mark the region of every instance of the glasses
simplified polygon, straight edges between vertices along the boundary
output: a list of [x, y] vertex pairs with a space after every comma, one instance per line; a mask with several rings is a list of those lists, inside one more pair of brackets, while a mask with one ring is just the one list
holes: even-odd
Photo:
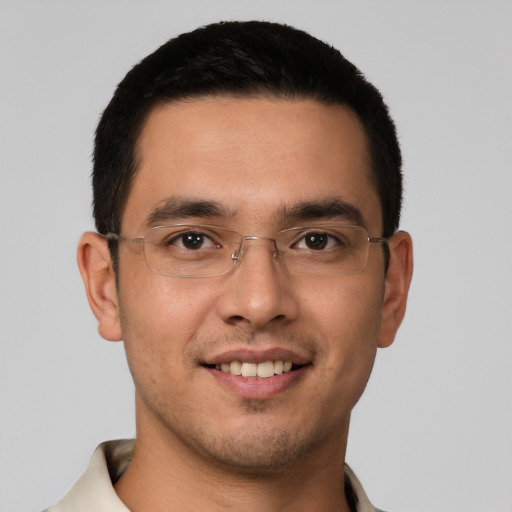
[[273, 239], [254, 236], [245, 236], [231, 229], [210, 225], [179, 224], [153, 227], [145, 231], [144, 237], [132, 238], [110, 233], [106, 235], [107, 239], [120, 241], [135, 245], [142, 245], [147, 265], [152, 272], [168, 276], [188, 278], [217, 276], [228, 273], [241, 259], [249, 241], [267, 241], [272, 247], [272, 256], [279, 261], [289, 273], [307, 276], [341, 276], [359, 273], [366, 267], [370, 243], [387, 243], [388, 238], [370, 237], [368, 232], [364, 227], [334, 224], [327, 224], [289, 228], [278, 232]]

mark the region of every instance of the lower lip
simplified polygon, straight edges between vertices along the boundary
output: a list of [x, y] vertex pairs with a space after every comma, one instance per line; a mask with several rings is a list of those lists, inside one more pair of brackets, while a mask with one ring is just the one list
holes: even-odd
[[231, 392], [243, 398], [250, 399], [266, 399], [271, 398], [281, 393], [295, 385], [304, 375], [309, 366], [304, 366], [295, 370], [271, 377], [267, 378], [259, 378], [243, 377], [219, 370], [207, 368], [205, 368], [215, 379]]

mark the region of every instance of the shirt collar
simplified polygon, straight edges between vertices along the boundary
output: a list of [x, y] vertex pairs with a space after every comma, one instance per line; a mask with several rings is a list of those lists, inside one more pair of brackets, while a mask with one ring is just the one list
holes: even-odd
[[[135, 449], [135, 441], [131, 439], [124, 440], [108, 441], [100, 444], [93, 454], [91, 461], [87, 470], [70, 491], [56, 506], [52, 507], [44, 512], [66, 512], [88, 510], [95, 511], [99, 510], [111, 512], [130, 512], [128, 508], [124, 505], [115, 492], [113, 485], [128, 467], [133, 458]], [[345, 464], [345, 487], [352, 491], [356, 505], [356, 512], [379, 512], [370, 502], [360, 482], [350, 468]]]

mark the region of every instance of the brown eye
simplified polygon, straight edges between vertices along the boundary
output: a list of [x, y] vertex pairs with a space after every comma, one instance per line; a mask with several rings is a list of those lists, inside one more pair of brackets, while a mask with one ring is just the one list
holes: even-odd
[[196, 233], [188, 233], [181, 236], [183, 246], [188, 249], [198, 249], [202, 247], [205, 240], [204, 234]]
[[192, 250], [206, 249], [214, 247], [215, 245], [211, 238], [203, 233], [199, 232], [185, 232], [178, 235], [170, 239], [166, 243], [166, 245], [169, 246], [173, 245], [181, 249]]
[[350, 247], [350, 239], [345, 232], [340, 230], [336, 231], [333, 227], [333, 231], [317, 231], [313, 230], [301, 233], [301, 235], [293, 245], [294, 249], [317, 252], [322, 252], [329, 251], [330, 253], [334, 251], [343, 251]]
[[346, 247], [345, 243], [341, 240], [341, 236], [337, 236], [338, 234], [316, 231], [312, 231], [304, 234], [294, 245], [294, 248], [298, 249], [316, 251], [321, 251], [331, 249], [341, 249]]
[[329, 236], [325, 233], [313, 233], [305, 236], [304, 241], [306, 245], [309, 249], [316, 250], [320, 250], [325, 248], [328, 244], [329, 240]]

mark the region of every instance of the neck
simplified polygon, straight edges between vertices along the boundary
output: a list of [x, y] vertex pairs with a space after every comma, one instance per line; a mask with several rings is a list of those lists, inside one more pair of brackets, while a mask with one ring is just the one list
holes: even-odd
[[135, 512], [209, 511], [209, 512], [242, 510], [249, 512], [265, 510], [269, 512], [288, 511], [349, 512], [344, 487], [344, 462], [348, 425], [343, 435], [339, 434], [283, 468], [266, 471], [255, 471], [227, 466], [211, 460], [184, 443], [163, 427], [157, 428], [138, 418], [135, 456], [130, 466], [115, 485], [116, 493], [129, 509]]

